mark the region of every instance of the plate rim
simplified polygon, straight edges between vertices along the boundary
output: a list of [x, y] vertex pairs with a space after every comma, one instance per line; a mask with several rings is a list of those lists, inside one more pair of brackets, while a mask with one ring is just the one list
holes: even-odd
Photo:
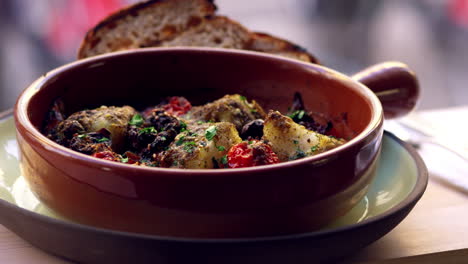
[[[417, 151], [409, 144], [403, 141], [393, 134], [385, 130], [383, 136], [387, 136], [405, 149], [414, 161], [416, 168], [417, 179], [413, 188], [407, 196], [393, 207], [375, 216], [357, 223], [336, 228], [302, 233], [273, 236], [246, 238], [200, 238], [178, 237], [144, 234], [114, 230], [92, 226], [54, 218], [26, 209], [0, 198], [0, 207], [6, 207], [22, 215], [26, 215], [41, 222], [47, 222], [53, 225], [57, 225], [63, 228], [76, 229], [85, 232], [90, 232], [108, 236], [117, 236], [121, 238], [136, 239], [175, 243], [215, 244], [232, 244], [263, 243], [286, 242], [292, 240], [298, 240], [319, 238], [339, 233], [358, 229], [371, 224], [383, 221], [387, 218], [413, 206], [422, 196], [427, 188], [428, 180], [428, 170], [423, 160]], [[4, 111], [0, 112], [0, 122], [9, 118], [13, 118], [13, 109], [9, 109]], [[6, 227], [13, 233], [18, 234], [18, 233]]]

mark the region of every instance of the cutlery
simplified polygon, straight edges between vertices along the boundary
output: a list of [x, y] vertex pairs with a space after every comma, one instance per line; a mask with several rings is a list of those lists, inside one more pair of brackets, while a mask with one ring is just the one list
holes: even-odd
[[432, 177], [437, 180], [468, 195], [468, 152], [448, 141], [433, 133], [431, 129], [420, 125], [417, 125], [413, 122], [396, 121], [390, 120], [385, 123], [385, 129], [416, 148], [422, 157]]

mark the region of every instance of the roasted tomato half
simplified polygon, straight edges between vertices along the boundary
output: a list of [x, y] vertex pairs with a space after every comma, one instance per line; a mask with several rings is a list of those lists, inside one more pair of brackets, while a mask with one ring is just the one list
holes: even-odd
[[279, 163], [279, 160], [277, 156], [272, 150], [269, 144], [259, 140], [253, 140], [251, 141], [245, 141], [235, 145], [231, 147], [227, 155], [228, 166], [231, 168], [240, 168], [271, 164]]

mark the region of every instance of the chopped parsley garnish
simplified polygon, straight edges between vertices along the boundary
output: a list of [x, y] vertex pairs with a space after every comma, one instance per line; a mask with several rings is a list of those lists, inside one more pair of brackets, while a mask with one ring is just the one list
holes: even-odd
[[148, 134], [157, 133], [157, 130], [152, 126], [150, 127], [146, 127], [140, 130], [139, 132], [140, 136], [142, 134]]
[[222, 156], [220, 160], [223, 165], [226, 165], [228, 162], [227, 155], [223, 155], [225, 156]]
[[318, 150], [319, 146], [319, 144], [317, 144], [311, 147], [311, 152], [316, 152]]
[[209, 140], [212, 140], [216, 134], [217, 133], [217, 129], [216, 126], [212, 126], [208, 127], [208, 128], [205, 133], [205, 137]]
[[198, 123], [196, 124], [200, 125], [204, 123], [204, 122], [200, 120], [196, 122]]
[[299, 110], [298, 116], [297, 114], [298, 119], [302, 119], [305, 113], [304, 109], [303, 111], [302, 109], [300, 112]]
[[245, 102], [247, 100], [245, 96], [240, 95], [240, 100]]
[[181, 128], [180, 132], [188, 131], [187, 130], [187, 124], [184, 122], [182, 121], [180, 122]]
[[253, 144], [253, 141], [248, 141], [249, 146], [250, 145]]
[[129, 161], [128, 157], [123, 157], [119, 160], [123, 163], [128, 163], [128, 159]]
[[250, 112], [253, 113], [257, 113], [257, 110], [255, 109], [250, 109]]
[[185, 144], [183, 145], [190, 146], [196, 146], [197, 145], [195, 141], [188, 141], [183, 143]]
[[83, 139], [81, 138], [86, 138], [87, 136], [87, 134], [82, 134], [78, 135], [78, 138]]
[[177, 147], [178, 146], [182, 145], [185, 139], [185, 136], [181, 136], [176, 142]]
[[184, 150], [190, 153], [191, 153], [197, 144], [195, 143], [197, 142], [191, 141], [186, 141], [188, 142], [184, 142]]
[[306, 157], [307, 156], [302, 150], [298, 149], [297, 148], [295, 155], [291, 157], [290, 156], [290, 160], [294, 160]]
[[111, 139], [104, 137], [100, 138], [95, 141], [99, 143], [108, 141]]
[[193, 149], [193, 147], [185, 146], [184, 145], [184, 150], [188, 152], [188, 153], [192, 153]]
[[303, 110], [297, 110], [293, 112], [289, 117], [293, 119], [296, 119], [300, 120], [304, 117], [305, 113], [305, 111]]
[[164, 136], [162, 136], [159, 138], [163, 141], [166, 141], [168, 139]]
[[131, 119], [129, 122], [129, 125], [139, 126], [143, 125], [144, 121], [142, 116], [139, 114], [135, 114]]
[[223, 146], [217, 146], [218, 151], [224, 151], [227, 149]]

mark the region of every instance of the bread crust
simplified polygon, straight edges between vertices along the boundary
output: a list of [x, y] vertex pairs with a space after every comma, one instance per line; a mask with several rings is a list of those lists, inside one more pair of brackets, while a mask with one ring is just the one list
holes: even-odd
[[[150, 0], [131, 5], [108, 16], [87, 32], [78, 51], [78, 59], [120, 50], [150, 47], [171, 46], [202, 46], [248, 50], [268, 53], [314, 63], [319, 63], [317, 59], [303, 48], [284, 39], [264, 33], [251, 31], [236, 21], [224, 16], [215, 15], [217, 8], [213, 0]], [[161, 24], [151, 27], [138, 26], [138, 18], [146, 23], [152, 25], [150, 20], [158, 15], [158, 9], [166, 11], [170, 10], [175, 17], [184, 16], [180, 21], [174, 22], [167, 18], [159, 18], [167, 24]], [[176, 8], [189, 4], [196, 7], [189, 10], [185, 13]], [[133, 38], [129, 35], [136, 31], [150, 36]], [[169, 16], [168, 12], [163, 13]], [[148, 18], [148, 13], [152, 15]]]
[[146, 47], [162, 46], [166, 47], [177, 46], [190, 46], [213, 47], [235, 49], [248, 49], [252, 40], [252, 32], [236, 21], [224, 16], [212, 16], [206, 18], [199, 26], [190, 28], [169, 41], [164, 41], [157, 44], [159, 45], [150, 45]]
[[[85, 36], [80, 45], [77, 58], [81, 59], [95, 55], [90, 53], [100, 40], [99, 35], [107, 29], [112, 29], [118, 23], [124, 21], [124, 19], [130, 16], [135, 17], [139, 15], [139, 12], [146, 10], [149, 8], [156, 8], [163, 4], [169, 4], [176, 1], [182, 1], [180, 0], [149, 0], [147, 1], [139, 2], [128, 6], [116, 11], [117, 12], [112, 13], [99, 22], [99, 23], [88, 31]], [[206, 17], [214, 15], [218, 7], [214, 4], [214, 0], [191, 0], [198, 2], [204, 17]]]
[[274, 53], [282, 54], [288, 57], [295, 57], [298, 59], [307, 61], [318, 64], [319, 62], [317, 58], [311, 54], [304, 48], [298, 45], [281, 38], [266, 33], [260, 32], [253, 32], [252, 39], [250, 46], [246, 49], [257, 51], [276, 54]]

